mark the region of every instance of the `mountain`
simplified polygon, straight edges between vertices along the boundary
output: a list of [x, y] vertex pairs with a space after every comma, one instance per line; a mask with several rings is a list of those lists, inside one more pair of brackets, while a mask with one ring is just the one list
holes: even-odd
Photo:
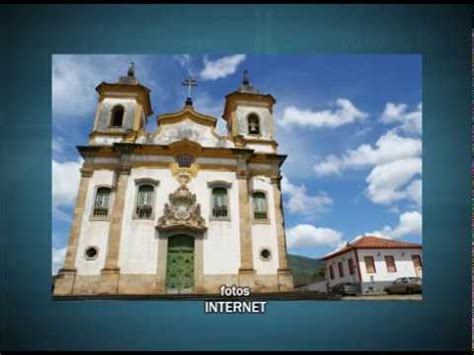
[[294, 282], [295, 286], [299, 286], [320, 281], [325, 279], [324, 274], [325, 268], [324, 261], [319, 259], [315, 259], [307, 257], [297, 255], [293, 255], [289, 254], [288, 259], [290, 269], [292, 269], [294, 278]]

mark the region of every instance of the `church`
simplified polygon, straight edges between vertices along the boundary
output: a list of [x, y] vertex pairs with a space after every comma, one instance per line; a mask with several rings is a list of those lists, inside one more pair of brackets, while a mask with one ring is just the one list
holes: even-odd
[[65, 261], [56, 278], [53, 292], [55, 296], [196, 294], [217, 294], [221, 285], [250, 287], [252, 293], [293, 291], [293, 276], [288, 264], [281, 187], [281, 168], [286, 156], [278, 154], [273, 115], [274, 98], [268, 94], [262, 94], [251, 84], [246, 70], [240, 87], [226, 96], [222, 117], [226, 122], [228, 135], [216, 134], [217, 119], [194, 110], [191, 92], [197, 81], [189, 77], [183, 84], [188, 86], [188, 95], [180, 111], [158, 115], [156, 131], [146, 132], [147, 122], [153, 112], [148, 88], [139, 83], [132, 63], [127, 74], [113, 83], [102, 82], [97, 87], [98, 105], [88, 144], [77, 148], [84, 161], [82, 166]]

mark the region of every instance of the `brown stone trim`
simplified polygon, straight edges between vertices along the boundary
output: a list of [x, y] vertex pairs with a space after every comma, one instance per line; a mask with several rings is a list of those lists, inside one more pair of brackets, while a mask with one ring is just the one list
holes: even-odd
[[249, 204], [248, 183], [248, 179], [245, 174], [241, 174], [237, 176], [238, 180], [239, 197], [240, 211], [240, 242], [241, 264], [240, 268], [243, 269], [253, 270], [253, 256], [252, 247], [251, 232], [249, 212], [250, 212]]
[[282, 207], [282, 197], [280, 187], [280, 178], [272, 178], [271, 182], [273, 186], [273, 198], [274, 202], [275, 222], [277, 231], [278, 251], [279, 269], [286, 269], [288, 268], [286, 240], [284, 227]]
[[125, 195], [130, 171], [130, 167], [123, 166], [115, 172], [117, 181], [116, 184], [114, 200], [111, 216], [105, 265], [102, 271], [101, 288], [101, 293], [112, 293], [117, 291], [118, 285], [115, 285], [119, 278], [115, 274], [119, 275], [119, 269], [118, 262], [120, 246], [123, 215], [125, 200]]
[[165, 293], [166, 289], [166, 269], [167, 265], [168, 243], [168, 238], [164, 236], [158, 235], [158, 248], [157, 259], [158, 257], [157, 264], [157, 281], [156, 288], [158, 293]]
[[188, 119], [197, 123], [208, 126], [215, 127], [217, 121], [215, 117], [204, 115], [194, 110], [192, 106], [185, 106], [182, 110], [174, 113], [164, 114], [157, 117], [157, 125], [160, 126], [166, 124], [171, 124], [179, 122]]
[[73, 217], [73, 222], [71, 228], [67, 252], [65, 258], [64, 269], [71, 270], [75, 270], [75, 264], [76, 260], [80, 234], [84, 213], [87, 196], [88, 189], [92, 172], [87, 169], [81, 169], [81, 176], [78, 193], [76, 199]]

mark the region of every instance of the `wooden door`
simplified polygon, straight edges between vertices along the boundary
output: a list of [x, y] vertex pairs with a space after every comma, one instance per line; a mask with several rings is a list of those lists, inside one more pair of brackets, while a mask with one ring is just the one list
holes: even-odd
[[183, 235], [171, 236], [168, 241], [167, 269], [166, 276], [166, 285], [169, 293], [189, 293], [193, 291], [194, 281], [194, 238]]

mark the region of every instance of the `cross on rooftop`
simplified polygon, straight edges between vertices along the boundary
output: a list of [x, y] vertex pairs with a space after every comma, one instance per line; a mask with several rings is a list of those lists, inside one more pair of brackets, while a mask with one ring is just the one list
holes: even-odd
[[185, 102], [187, 106], [188, 105], [192, 105], [192, 88], [198, 86], [196, 79], [190, 76], [191, 77], [189, 77], [183, 81], [182, 85], [188, 87], [188, 95]]

